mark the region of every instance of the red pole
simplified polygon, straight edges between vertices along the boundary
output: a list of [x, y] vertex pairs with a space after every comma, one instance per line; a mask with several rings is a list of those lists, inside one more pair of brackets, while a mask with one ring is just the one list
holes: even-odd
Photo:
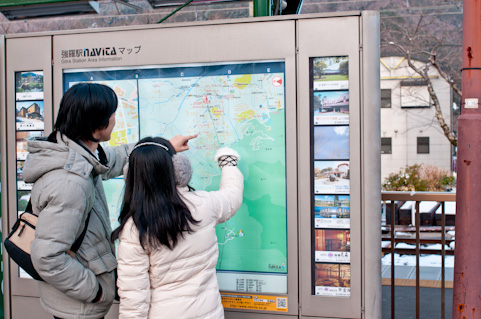
[[481, 111], [480, 107], [481, 97], [481, 0], [465, 0], [463, 6], [463, 65], [462, 82], [463, 86], [462, 103], [462, 114], [458, 120], [458, 156], [457, 165], [458, 169], [457, 186], [456, 236], [454, 276], [453, 318], [481, 318]]

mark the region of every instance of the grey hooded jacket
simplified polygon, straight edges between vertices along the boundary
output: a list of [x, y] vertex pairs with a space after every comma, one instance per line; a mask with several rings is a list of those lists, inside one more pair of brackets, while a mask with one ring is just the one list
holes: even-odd
[[[34, 140], [28, 141], [29, 154], [24, 166], [23, 175], [25, 183], [34, 183], [31, 195], [33, 212], [39, 216], [31, 254], [33, 265], [45, 282], [38, 282], [41, 304], [48, 313], [61, 318], [97, 319], [103, 317], [108, 311], [113, 302], [115, 293], [115, 280], [114, 271], [117, 266], [113, 245], [110, 241], [111, 228], [107, 204], [102, 184], [102, 179], [107, 179], [121, 175], [132, 145], [127, 145], [104, 149], [107, 161], [107, 165], [103, 165], [90, 152], [65, 136], [57, 133], [57, 143], [44, 140]], [[82, 232], [89, 212], [90, 218], [86, 234], [74, 259], [66, 253]], [[99, 284], [102, 288], [102, 296], [99, 302], [92, 303], [99, 290]]]

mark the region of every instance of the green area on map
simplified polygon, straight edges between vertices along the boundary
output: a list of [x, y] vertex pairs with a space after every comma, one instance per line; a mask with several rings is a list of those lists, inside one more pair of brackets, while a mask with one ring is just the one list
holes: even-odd
[[[145, 136], [161, 136], [168, 139], [177, 134], [189, 135], [198, 133], [199, 137], [189, 142], [190, 150], [185, 153], [192, 162], [194, 174], [190, 185], [199, 190], [217, 190], [220, 183], [220, 170], [214, 160], [214, 155], [218, 148], [226, 146], [233, 148], [242, 156], [238, 166], [245, 178], [244, 202], [234, 217], [216, 228], [219, 246], [218, 270], [237, 271], [287, 273], [287, 243], [285, 109], [284, 85], [273, 85], [284, 81], [284, 73], [262, 73], [258, 74], [225, 75], [105, 81], [97, 81], [110, 86], [116, 91], [122, 93], [116, 118], [117, 124], [114, 134], [115, 138], [110, 144], [115, 145], [119, 142], [134, 142]], [[123, 179], [115, 179], [105, 182], [104, 186], [110, 209], [112, 226], [116, 227], [123, 187]], [[283, 80], [273, 81], [274, 76]]]

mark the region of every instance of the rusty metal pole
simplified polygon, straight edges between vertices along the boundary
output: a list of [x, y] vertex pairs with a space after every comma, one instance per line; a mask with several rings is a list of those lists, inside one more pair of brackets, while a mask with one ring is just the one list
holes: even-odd
[[480, 107], [481, 97], [481, 0], [465, 0], [463, 4], [463, 68], [462, 79], [463, 87], [461, 116], [458, 121], [458, 156], [457, 165], [458, 169], [457, 186], [456, 236], [454, 278], [453, 318], [481, 318], [481, 111]]

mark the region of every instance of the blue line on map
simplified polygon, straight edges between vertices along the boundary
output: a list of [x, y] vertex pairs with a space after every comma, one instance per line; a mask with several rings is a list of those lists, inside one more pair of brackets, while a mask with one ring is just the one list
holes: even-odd
[[[240, 141], [240, 138], [238, 133], [233, 123], [232, 124], [232, 120], [229, 116], [228, 118], [229, 124], [230, 124], [236, 136], [237, 143], [241, 142]], [[230, 104], [227, 100], [227, 104], [226, 109], [228, 111], [230, 111]], [[214, 85], [216, 84], [213, 76], [208, 76], [210, 77], [212, 82]], [[221, 87], [221, 88], [224, 92], [224, 94], [228, 94], [229, 92], [226, 93], [225, 90], [226, 92], [225, 88]], [[217, 138], [219, 145], [221, 144], [221, 143], [218, 137]], [[210, 112], [209, 110], [209, 114], [210, 116]], [[216, 135], [217, 137], [217, 134]]]
[[166, 103], [173, 99], [174, 97], [178, 97], [173, 95], [167, 99], [163, 101], [160, 101], [153, 103], [153, 107], [154, 106], [158, 104], [161, 104]]
[[192, 90], [196, 83], [197, 84], [201, 79], [202, 78], [198, 78], [191, 87], [190, 87], [185, 96], [181, 102], [177, 112], [177, 114], [176, 116], [171, 123], [175, 122], [179, 115], [184, 102], [189, 95], [190, 91]]
[[[162, 83], [166, 83], [171, 85], [174, 86], [174, 83], [173, 82], [161, 79], [159, 79], [159, 82]], [[156, 80], [158, 79], [153, 79]]]
[[[229, 118], [229, 122], [233, 129], [235, 133], [237, 138], [237, 142], [239, 143], [240, 142], [240, 138], [238, 133], [233, 123], [232, 124], [232, 120], [233, 119]], [[230, 109], [230, 104], [229, 107]]]

